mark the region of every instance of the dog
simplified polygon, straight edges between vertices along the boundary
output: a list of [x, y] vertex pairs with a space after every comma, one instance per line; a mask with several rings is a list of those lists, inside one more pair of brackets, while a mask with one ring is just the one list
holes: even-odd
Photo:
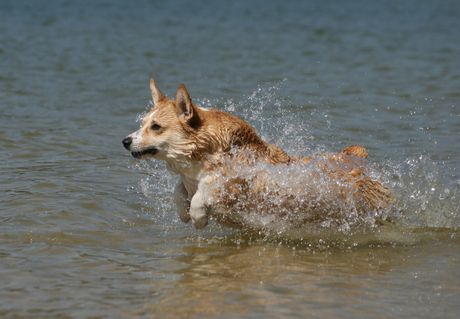
[[[364, 147], [357, 145], [349, 146], [340, 152], [309, 157], [290, 157], [281, 148], [263, 141], [250, 125], [237, 117], [218, 110], [201, 108], [193, 104], [185, 86], [181, 84], [174, 99], [167, 98], [151, 78], [150, 87], [154, 108], [144, 116], [140, 129], [127, 136], [122, 142], [135, 159], [159, 159], [165, 161], [168, 170], [181, 176], [174, 190], [174, 199], [177, 212], [181, 220], [186, 223], [190, 221], [198, 229], [204, 228], [212, 218], [218, 223], [233, 228], [265, 229], [269, 223], [275, 225], [278, 219], [291, 226], [296, 227], [309, 223], [337, 220], [344, 217], [357, 219], [389, 209], [394, 201], [390, 190], [379, 180], [370, 176], [371, 166], [367, 160], [368, 153]], [[270, 177], [271, 167], [279, 168], [277, 177]], [[263, 216], [265, 221], [257, 221], [257, 215]]]

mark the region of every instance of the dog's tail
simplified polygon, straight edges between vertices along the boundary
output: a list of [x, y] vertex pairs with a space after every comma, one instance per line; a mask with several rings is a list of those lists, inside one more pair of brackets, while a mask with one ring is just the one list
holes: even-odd
[[349, 146], [340, 152], [341, 153], [347, 155], [351, 155], [362, 158], [366, 158], [368, 157], [368, 153], [366, 149], [363, 147], [359, 145], [352, 145], [350, 146]]

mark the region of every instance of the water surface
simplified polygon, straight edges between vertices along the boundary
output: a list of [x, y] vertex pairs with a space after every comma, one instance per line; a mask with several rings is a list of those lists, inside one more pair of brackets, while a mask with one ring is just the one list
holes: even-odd
[[[295, 1], [169, 2], [147, 1], [47, 1], [22, 2], [0, 1], [0, 316], [7, 318], [181, 318], [278, 318], [282, 317], [341, 318], [456, 318], [460, 310], [459, 188], [460, 182], [460, 4], [455, 1], [357, 1], [350, 3]], [[249, 121], [266, 141], [276, 144], [295, 156], [335, 151], [356, 143], [369, 149], [370, 158], [395, 192], [402, 215], [393, 227], [317, 228], [281, 236], [268, 236], [225, 229], [213, 224], [201, 231], [179, 221], [172, 203], [172, 191], [177, 178], [168, 173], [161, 161], [138, 162], [123, 149], [121, 139], [138, 128], [137, 117], [152, 106], [148, 83], [153, 76], [163, 92], [171, 98], [183, 82], [196, 105], [224, 110]]]

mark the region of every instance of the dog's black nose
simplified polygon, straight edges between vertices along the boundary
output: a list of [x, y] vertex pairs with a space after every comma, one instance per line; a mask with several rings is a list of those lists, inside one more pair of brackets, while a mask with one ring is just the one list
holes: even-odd
[[126, 137], [128, 138], [125, 138], [122, 142], [124, 146], [127, 150], [130, 150], [130, 146], [132, 143], [132, 138], [130, 137]]

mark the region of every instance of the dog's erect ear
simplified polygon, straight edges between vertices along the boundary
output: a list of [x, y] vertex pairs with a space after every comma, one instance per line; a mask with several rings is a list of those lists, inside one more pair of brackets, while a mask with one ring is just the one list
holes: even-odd
[[178, 89], [175, 100], [176, 111], [178, 115], [178, 116], [181, 120], [186, 121], [191, 118], [192, 118], [193, 114], [193, 108], [191, 100], [185, 86], [182, 84]]
[[158, 104], [157, 103], [165, 98], [165, 95], [159, 90], [154, 81], [153, 78], [150, 81], [150, 88], [154, 104]]

